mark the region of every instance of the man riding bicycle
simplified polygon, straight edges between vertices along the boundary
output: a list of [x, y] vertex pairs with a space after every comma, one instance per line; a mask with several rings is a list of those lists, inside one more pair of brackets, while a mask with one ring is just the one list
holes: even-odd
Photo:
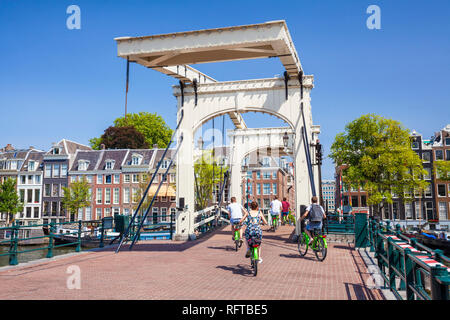
[[279, 221], [281, 217], [280, 218], [282, 207], [282, 203], [278, 200], [278, 196], [276, 195], [275, 194], [274, 199], [270, 204], [271, 209], [270, 211], [271, 219], [273, 222], [273, 217], [276, 216], [278, 216]]
[[282, 206], [282, 222], [283, 224], [286, 223], [288, 218], [290, 205], [286, 198], [287, 197], [283, 197]]
[[313, 196], [311, 200], [312, 204], [308, 207], [307, 208], [304, 214], [301, 218], [301, 221], [307, 217], [310, 221], [305, 230], [308, 235], [311, 240], [312, 238], [311, 231], [315, 229], [321, 230], [322, 228], [322, 223], [323, 219], [326, 219], [326, 217], [324, 209], [319, 205], [317, 203], [318, 200], [316, 196]]
[[233, 241], [234, 239], [235, 230], [239, 229], [240, 237], [241, 240], [242, 238], [242, 228], [240, 228], [240, 220], [241, 220], [243, 216], [242, 211], [247, 211], [240, 204], [236, 203], [236, 199], [235, 197], [231, 197], [231, 203], [227, 206], [227, 210], [230, 212], [230, 220], [232, 232], [232, 237]]

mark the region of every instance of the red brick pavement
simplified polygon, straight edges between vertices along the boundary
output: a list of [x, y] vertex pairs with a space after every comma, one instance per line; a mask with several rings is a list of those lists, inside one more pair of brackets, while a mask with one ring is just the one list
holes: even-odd
[[[369, 275], [360, 254], [347, 244], [330, 244], [327, 258], [320, 263], [310, 251], [305, 257], [300, 258], [295, 244], [288, 241], [293, 228], [288, 226], [280, 227], [276, 233], [265, 231], [263, 236], [262, 251], [263, 262], [259, 267], [258, 275], [254, 277], [250, 269], [249, 260], [244, 257], [245, 253], [244, 246], [236, 253], [231, 239], [230, 226], [196, 241], [182, 242], [157, 241], [138, 243], [131, 252], [125, 245], [119, 254], [115, 254], [113, 248], [95, 252], [87, 252], [77, 255], [31, 265], [26, 265], [7, 270], [0, 271], [0, 299], [194, 299], [341, 299], [346, 300], [365, 299], [384, 299], [380, 291], [367, 289], [364, 284]], [[79, 266], [81, 271], [81, 289], [68, 289], [66, 283], [69, 276], [66, 272], [70, 265]]]

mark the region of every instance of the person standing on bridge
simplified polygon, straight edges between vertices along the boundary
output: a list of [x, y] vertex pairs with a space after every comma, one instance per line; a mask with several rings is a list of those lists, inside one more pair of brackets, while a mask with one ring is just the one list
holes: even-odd
[[[234, 233], [237, 228], [236, 224], [237, 225], [239, 225], [243, 216], [242, 211], [248, 212], [242, 207], [242, 205], [237, 203], [235, 197], [231, 197], [231, 202], [227, 207], [228, 212], [229, 210], [230, 216], [230, 220], [232, 236], [232, 240], [234, 240]], [[242, 228], [239, 228], [240, 235], [240, 239], [242, 239]]]
[[[264, 216], [258, 208], [258, 203], [254, 200], [250, 205], [251, 210], [246, 212], [240, 222], [246, 224], [245, 235], [247, 246], [247, 251], [245, 257], [249, 258], [251, 253], [250, 251], [249, 240], [253, 238], [258, 239], [260, 243], [262, 239], [262, 230], [260, 224], [262, 222], [267, 225], [267, 221], [265, 220]], [[259, 258], [258, 262], [260, 263], [262, 262], [261, 253], [261, 244], [258, 248], [259, 253], [258, 254]]]

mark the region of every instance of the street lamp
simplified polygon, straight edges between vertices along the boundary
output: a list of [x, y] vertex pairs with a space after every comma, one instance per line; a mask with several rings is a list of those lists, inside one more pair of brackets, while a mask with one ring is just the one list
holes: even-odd
[[283, 136], [283, 144], [286, 149], [288, 147], [289, 137], [286, 131]]

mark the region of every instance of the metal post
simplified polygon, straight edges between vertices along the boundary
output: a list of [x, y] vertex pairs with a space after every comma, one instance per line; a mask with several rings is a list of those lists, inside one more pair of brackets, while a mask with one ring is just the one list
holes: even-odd
[[48, 252], [46, 257], [48, 258], [52, 258], [53, 256], [54, 237], [54, 222], [52, 222], [50, 223], [49, 234], [49, 241]]
[[389, 281], [389, 287], [392, 292], [396, 292], [395, 278], [394, 265], [395, 267], [394, 256], [394, 251], [392, 243], [392, 238], [388, 238], [388, 261]]
[[79, 220], [78, 223], [78, 233], [77, 246], [75, 251], [78, 252], [82, 251], [81, 250], [81, 220]]
[[16, 265], [18, 264], [17, 253], [18, 232], [18, 224], [17, 226], [15, 220], [12, 225], [11, 234], [10, 246], [9, 257], [9, 264], [12, 265]]
[[170, 217], [170, 239], [173, 240], [173, 215], [171, 212]]
[[103, 248], [104, 246], [104, 218], [102, 218], [101, 221], [101, 230], [100, 241], [99, 248]]
[[414, 284], [413, 264], [409, 256], [411, 254], [411, 250], [407, 247], [404, 251], [404, 255], [403, 266], [404, 266], [403, 273], [406, 280], [406, 299], [409, 300], [414, 300], [414, 293], [410, 286]]

